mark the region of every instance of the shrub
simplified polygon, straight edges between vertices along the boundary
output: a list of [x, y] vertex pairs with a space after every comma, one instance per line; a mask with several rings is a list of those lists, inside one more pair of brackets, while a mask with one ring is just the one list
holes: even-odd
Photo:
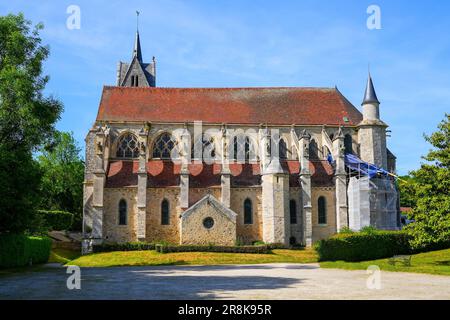
[[62, 211], [56, 211], [38, 210], [37, 213], [39, 216], [43, 217], [44, 227], [48, 230], [67, 230], [71, 229], [72, 224], [73, 220], [73, 214], [68, 212]]
[[163, 253], [178, 252], [210, 252], [233, 253], [250, 253], [261, 254], [270, 253], [271, 249], [268, 245], [252, 246], [227, 246], [205, 245], [157, 245], [156, 248], [157, 252]]
[[130, 251], [151, 250], [155, 250], [155, 244], [153, 243], [139, 242], [128, 242], [126, 243], [107, 243], [93, 246], [93, 252], [96, 253], [102, 252], [121, 251]]
[[46, 263], [49, 257], [51, 248], [51, 240], [46, 237], [35, 237], [23, 235], [11, 234], [0, 235], [0, 267], [18, 267], [33, 264]]
[[411, 236], [405, 232], [401, 231], [372, 231], [370, 233], [364, 232], [345, 234], [338, 234], [328, 239], [317, 242], [315, 248], [319, 256], [319, 261], [335, 261], [339, 260], [350, 261], [358, 261], [371, 260], [385, 258], [398, 254], [407, 254], [412, 252], [409, 242], [411, 240]]

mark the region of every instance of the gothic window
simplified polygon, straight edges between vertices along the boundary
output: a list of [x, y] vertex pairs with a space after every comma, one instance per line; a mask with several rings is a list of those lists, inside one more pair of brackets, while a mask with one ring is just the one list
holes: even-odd
[[169, 159], [171, 159], [171, 153], [176, 144], [174, 140], [171, 136], [171, 135], [167, 133], [164, 133], [158, 137], [154, 143], [153, 147], [153, 151], [152, 158], [168, 160]]
[[125, 200], [123, 199], [122, 198], [119, 202], [119, 225], [126, 225], [127, 223], [127, 204]]
[[282, 160], [287, 160], [288, 158], [287, 154], [288, 152], [287, 146], [285, 141], [283, 140], [285, 139], [281, 139], [280, 138], [278, 147], [279, 149], [279, 159]]
[[252, 224], [253, 222], [253, 217], [252, 202], [251, 200], [247, 198], [244, 202], [244, 224]]
[[135, 158], [139, 156], [139, 149], [138, 142], [136, 136], [130, 133], [126, 133], [119, 138], [117, 146], [116, 156], [119, 158]]
[[352, 138], [350, 134], [346, 134], [344, 138], [345, 155], [346, 154], [353, 154], [353, 143]]
[[319, 152], [317, 142], [313, 139], [312, 139], [309, 144], [309, 155], [310, 159], [316, 160], [319, 159]]
[[296, 201], [294, 200], [290, 200], [290, 223], [293, 224], [297, 224], [297, 212]]
[[168, 225], [170, 224], [169, 209], [169, 202], [165, 199], [164, 199], [161, 204], [161, 224], [164, 225]]
[[135, 79], [135, 87], [138, 87], [139, 85], [139, 80], [138, 82], [139, 78], [136, 74]]
[[235, 160], [243, 160], [247, 163], [249, 162], [251, 154], [250, 153], [251, 147], [250, 138], [247, 136], [235, 136], [233, 142], [233, 155], [232, 159]]
[[[214, 138], [204, 134], [196, 140], [192, 148], [191, 153], [191, 158], [193, 159], [200, 160], [203, 158], [207, 158], [210, 160], [214, 159], [216, 155], [215, 152]], [[198, 155], [194, 152], [198, 152], [201, 151], [201, 155]]]
[[326, 200], [325, 197], [321, 196], [318, 199], [318, 224], [326, 224], [327, 222], [326, 204]]

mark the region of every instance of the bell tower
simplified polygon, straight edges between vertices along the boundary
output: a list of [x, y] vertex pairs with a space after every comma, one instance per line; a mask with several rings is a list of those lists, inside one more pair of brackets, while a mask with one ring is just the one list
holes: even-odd
[[117, 66], [117, 79], [116, 86], [133, 87], [156, 87], [156, 61], [154, 56], [151, 63], [143, 63], [138, 24], [139, 12], [136, 10], [137, 18], [137, 26], [133, 50], [132, 57], [130, 63], [119, 62]]

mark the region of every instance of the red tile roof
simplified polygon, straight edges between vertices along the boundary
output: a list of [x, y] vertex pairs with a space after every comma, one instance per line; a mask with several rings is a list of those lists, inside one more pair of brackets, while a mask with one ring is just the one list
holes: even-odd
[[[97, 117], [97, 121], [189, 122], [200, 121], [207, 123], [254, 124], [266, 123], [277, 125], [289, 125], [293, 124], [306, 125], [357, 125], [362, 119], [362, 115], [337, 89], [331, 88], [230, 88], [165, 88], [157, 87], [141, 88], [104, 86]], [[344, 122], [344, 117], [348, 118], [348, 122]]]

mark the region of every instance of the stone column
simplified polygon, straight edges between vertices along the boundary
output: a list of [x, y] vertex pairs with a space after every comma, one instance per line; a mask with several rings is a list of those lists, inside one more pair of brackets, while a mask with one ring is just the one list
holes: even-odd
[[303, 227], [303, 243], [308, 247], [312, 247], [312, 216], [311, 193], [311, 175], [309, 165], [309, 146], [311, 135], [305, 130], [303, 130], [300, 137], [299, 142], [299, 151], [300, 171], [299, 178], [302, 191]]
[[346, 177], [344, 152], [345, 148], [344, 143], [344, 135], [342, 131], [342, 127], [340, 127], [338, 131], [333, 140], [333, 157], [336, 161], [335, 168], [335, 173], [334, 180], [335, 184], [336, 200], [336, 228], [338, 233], [342, 228], [348, 227], [348, 216], [347, 193], [347, 181]]
[[190, 158], [190, 153], [189, 151], [191, 147], [190, 141], [191, 141], [189, 132], [186, 126], [181, 136], [181, 143], [183, 147], [183, 152], [180, 153], [181, 159], [180, 185], [180, 189], [179, 204], [181, 209], [187, 209], [189, 206], [189, 170], [188, 165]]
[[[262, 144], [262, 148], [261, 152], [265, 154], [264, 158], [267, 165], [263, 165], [262, 176], [262, 202], [263, 212], [262, 216], [263, 224], [263, 241], [269, 243], [281, 243], [288, 244], [290, 231], [288, 223], [289, 219], [289, 178], [282, 168], [279, 160], [277, 152], [273, 152], [268, 156], [268, 145], [272, 140], [266, 129], [263, 133]], [[273, 139], [279, 139], [278, 134], [276, 133]]]
[[142, 128], [139, 134], [139, 145], [140, 149], [139, 158], [138, 179], [137, 202], [137, 210], [135, 222], [135, 227], [137, 239], [141, 241], [144, 241], [146, 237], [146, 223], [147, 201], [147, 149], [148, 131]]
[[100, 126], [96, 132], [95, 139], [95, 168], [93, 174], [93, 199], [92, 204], [93, 208], [92, 227], [92, 237], [95, 243], [99, 243], [103, 240], [103, 201], [104, 187], [106, 178], [104, 166], [105, 165], [104, 160], [105, 134], [102, 128]]
[[228, 153], [229, 143], [229, 136], [228, 132], [226, 128], [222, 128], [222, 152], [221, 167], [222, 165], [221, 172], [221, 202], [225, 207], [230, 208], [231, 190], [231, 173], [229, 167], [229, 157]]

